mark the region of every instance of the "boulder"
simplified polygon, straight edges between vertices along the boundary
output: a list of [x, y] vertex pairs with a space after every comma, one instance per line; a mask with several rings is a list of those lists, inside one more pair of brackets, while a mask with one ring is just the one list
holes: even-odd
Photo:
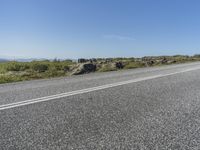
[[167, 58], [165, 56], [161, 61], [162, 64], [164, 64], [168, 62]]
[[147, 66], [152, 66], [155, 62], [152, 60], [146, 62]]
[[96, 64], [88, 63], [84, 64], [79, 64], [77, 68], [74, 70], [72, 74], [75, 75], [83, 74], [93, 72], [97, 71], [96, 70]]
[[124, 67], [123, 63], [121, 62], [116, 62], [115, 65], [116, 68], [119, 69], [123, 69]]

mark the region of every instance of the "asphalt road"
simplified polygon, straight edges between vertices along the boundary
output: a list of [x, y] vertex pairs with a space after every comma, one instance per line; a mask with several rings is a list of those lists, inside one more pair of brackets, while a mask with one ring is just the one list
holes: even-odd
[[[0, 85], [0, 150], [40, 150], [44, 150], [89, 149], [142, 149], [140, 150], [185, 149], [200, 149], [200, 63], [185, 64], [151, 68], [147, 68], [123, 71], [104, 73], [97, 73], [80, 76], [43, 80], [29, 81], [18, 83], [4, 84]], [[35, 101], [39, 98], [46, 101]], [[53, 99], [48, 97], [53, 95]]]

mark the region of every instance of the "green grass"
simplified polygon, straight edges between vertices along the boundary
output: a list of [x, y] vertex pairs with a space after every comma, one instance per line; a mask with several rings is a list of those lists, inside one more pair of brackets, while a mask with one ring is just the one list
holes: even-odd
[[6, 75], [0, 75], [0, 83], [8, 83], [13, 82], [22, 81], [24, 80], [20, 77], [16, 76], [12, 76], [8, 75], [10, 76]]
[[97, 70], [100, 72], [105, 72], [112, 71], [116, 71], [118, 69], [116, 67], [111, 64], [105, 64], [101, 66], [102, 67]]
[[67, 61], [56, 61], [52, 62], [48, 61], [35, 61], [31, 62], [10, 62], [0, 63], [0, 83], [6, 83], [11, 82], [28, 80], [37, 79], [54, 77], [58, 77], [67, 75], [71, 65], [75, 64], [74, 63]]
[[124, 67], [124, 69], [129, 69], [140, 68], [145, 67], [145, 64], [141, 62], [127, 62]]

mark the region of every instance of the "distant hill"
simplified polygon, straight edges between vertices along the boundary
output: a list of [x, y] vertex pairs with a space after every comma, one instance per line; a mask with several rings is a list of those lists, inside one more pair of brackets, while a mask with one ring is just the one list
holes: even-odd
[[45, 59], [41, 59], [29, 58], [25, 59], [27, 58], [24, 58], [10, 59], [0, 58], [0, 62], [6, 62], [11, 61], [24, 62], [30, 62], [36, 60], [34, 61], [38, 61], [47, 60]]
[[[44, 60], [42, 59], [29, 58], [25, 59], [27, 58], [17, 58], [19, 59], [15, 59], [15, 61], [22, 62], [30, 62], [36, 60], [40, 61], [38, 60]], [[13, 61], [13, 60], [12, 59], [12, 61]]]
[[9, 60], [1, 58], [0, 57], [0, 62], [5, 62], [9, 61]]

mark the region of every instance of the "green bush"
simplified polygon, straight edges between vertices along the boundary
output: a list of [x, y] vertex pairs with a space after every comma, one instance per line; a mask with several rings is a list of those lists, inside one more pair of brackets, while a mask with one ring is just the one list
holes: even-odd
[[24, 63], [16, 62], [10, 62], [8, 63], [4, 66], [6, 71], [24, 71], [28, 69], [29, 69], [29, 68], [28, 64]]
[[38, 63], [34, 63], [31, 68], [34, 72], [35, 71], [40, 72], [38, 73], [44, 72], [48, 70], [48, 65], [46, 64], [40, 63], [42, 64]]

